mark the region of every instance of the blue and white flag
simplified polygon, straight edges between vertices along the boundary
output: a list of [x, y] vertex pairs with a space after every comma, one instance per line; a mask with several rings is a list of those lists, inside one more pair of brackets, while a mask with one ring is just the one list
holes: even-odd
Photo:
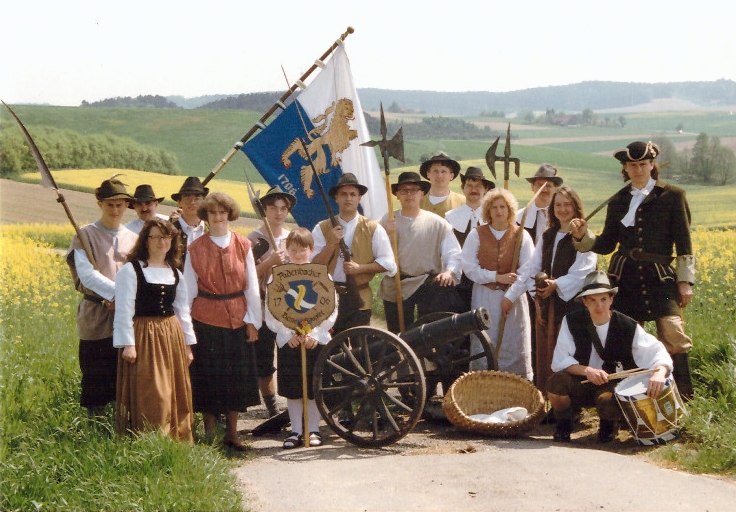
[[[361, 203], [363, 215], [377, 220], [387, 212], [384, 176], [379, 166], [374, 148], [360, 146], [371, 139], [369, 134], [343, 44], [334, 51], [332, 57], [319, 74], [296, 99], [263, 130], [243, 145], [242, 150], [270, 186], [278, 185], [285, 191], [295, 195], [298, 201], [291, 213], [298, 224], [311, 230], [319, 221], [329, 218], [312, 170], [300, 140], [304, 141], [326, 193], [336, 184], [343, 172], [352, 172], [360, 183], [368, 187], [368, 191], [363, 197]], [[328, 196], [334, 215], [338, 214], [337, 204]]]

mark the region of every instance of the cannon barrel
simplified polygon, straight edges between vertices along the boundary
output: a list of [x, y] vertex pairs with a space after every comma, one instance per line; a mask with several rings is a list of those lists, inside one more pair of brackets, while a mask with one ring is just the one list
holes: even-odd
[[429, 356], [437, 347], [454, 341], [476, 331], [487, 330], [490, 326], [490, 316], [486, 308], [479, 308], [467, 312], [455, 314], [446, 318], [418, 326], [399, 334], [400, 338], [404, 340], [420, 358]]

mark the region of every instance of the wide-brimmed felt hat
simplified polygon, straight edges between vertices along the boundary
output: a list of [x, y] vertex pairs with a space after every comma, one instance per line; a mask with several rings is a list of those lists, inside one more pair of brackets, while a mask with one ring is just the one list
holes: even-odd
[[277, 184], [268, 190], [265, 195], [260, 198], [262, 202], [264, 200], [273, 201], [277, 199], [282, 199], [287, 201], [290, 205], [289, 210], [293, 209], [297, 201], [296, 197], [292, 194], [284, 192]]
[[175, 201], [180, 201], [182, 194], [200, 194], [204, 196], [208, 194], [209, 190], [207, 187], [203, 187], [202, 183], [198, 177], [187, 177], [184, 182], [178, 193], [171, 194], [171, 198]]
[[554, 186], [559, 186], [563, 183], [563, 179], [557, 175], [557, 168], [549, 163], [543, 163], [537, 170], [534, 176], [526, 179], [529, 183], [534, 183], [536, 179], [546, 179], [551, 181], [556, 185]]
[[597, 270], [590, 273], [585, 277], [583, 287], [580, 293], [575, 298], [575, 302], [581, 303], [582, 297], [600, 293], [608, 293], [615, 294], [619, 291], [617, 287], [612, 287], [607, 274], [601, 270]]
[[460, 171], [460, 164], [451, 158], [446, 153], [440, 152], [431, 157], [431, 158], [423, 162], [420, 166], [420, 175], [428, 180], [427, 173], [432, 164], [437, 163], [441, 163], [451, 168], [454, 174], [453, 179], [457, 177]]
[[620, 149], [614, 152], [613, 156], [622, 163], [633, 161], [638, 161], [648, 159], [655, 159], [660, 153], [660, 149], [657, 144], [650, 141], [646, 142], [640, 141], [636, 141], [629, 144], [626, 148]]
[[138, 186], [135, 191], [133, 195], [134, 201], [130, 203], [128, 207], [133, 210], [133, 204], [135, 203], [151, 201], [156, 201], [160, 203], [164, 201], [164, 197], [156, 197], [151, 185], [144, 184]]
[[106, 180], [101, 183], [100, 187], [96, 188], [94, 192], [97, 200], [114, 199], [125, 199], [129, 201], [133, 201], [133, 197], [128, 194], [125, 184], [114, 177], [110, 179]]
[[426, 194], [431, 188], [431, 184], [427, 181], [423, 180], [421, 176], [417, 173], [412, 171], [407, 171], [401, 173], [398, 178], [398, 182], [396, 184], [392, 184], [391, 187], [393, 194], [396, 195], [398, 190], [399, 186], [406, 184], [415, 184], [420, 186], [422, 191]]
[[460, 174], [461, 184], [464, 185], [467, 179], [474, 179], [482, 181], [486, 188], [491, 189], [495, 188], [495, 183], [492, 181], [485, 178], [481, 169], [477, 167], [472, 166], [468, 167], [465, 174]]
[[367, 187], [359, 183], [356, 177], [353, 173], [343, 173], [339, 179], [336, 185], [330, 188], [328, 192], [329, 196], [334, 199], [339, 189], [344, 186], [352, 186], [357, 187], [361, 196], [365, 194], [368, 190]]

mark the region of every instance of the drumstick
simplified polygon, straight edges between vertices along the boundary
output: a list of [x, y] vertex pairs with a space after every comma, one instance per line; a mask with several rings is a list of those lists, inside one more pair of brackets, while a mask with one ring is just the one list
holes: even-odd
[[[626, 377], [639, 375], [641, 374], [652, 373], [656, 371], [656, 369], [643, 369], [635, 368], [608, 375], [608, 380], [612, 380], [621, 379]], [[586, 383], [591, 382], [586, 379], [580, 383]]]

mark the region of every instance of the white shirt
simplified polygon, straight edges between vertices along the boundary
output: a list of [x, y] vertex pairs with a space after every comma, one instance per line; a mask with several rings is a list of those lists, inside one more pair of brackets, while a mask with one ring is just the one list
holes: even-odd
[[[135, 314], [135, 304], [137, 293], [137, 276], [133, 267], [132, 263], [126, 263], [117, 274], [115, 284], [115, 295], [116, 299], [113, 329], [113, 346], [117, 348], [135, 345], [133, 318]], [[173, 306], [175, 315], [182, 327], [186, 345], [196, 344], [196, 338], [193, 330], [190, 312], [190, 305], [187, 295], [187, 289], [183, 277], [179, 271], [174, 270], [180, 274]], [[143, 274], [147, 282], [168, 285], [173, 285], [175, 281], [174, 274], [170, 268], [158, 268], [146, 267], [141, 264]]]
[[[580, 291], [583, 285], [585, 276], [596, 268], [597, 262], [597, 254], [591, 251], [583, 253], [577, 251], [575, 261], [566, 274], [555, 278], [557, 286], [555, 292], [563, 301], [568, 301], [574, 298]], [[541, 271], [543, 251], [543, 243], [539, 243], [535, 247], [529, 272], [529, 277], [527, 281], [527, 288], [529, 292], [533, 294], [535, 290], [534, 276]], [[559, 231], [556, 235], [552, 256], [552, 262], [554, 262], [558, 244], [566, 234]]]
[[[145, 223], [142, 219], [136, 217], [136, 219], [125, 224], [125, 227], [137, 234], [139, 234], [142, 228]], [[162, 214], [155, 214], [156, 218], [163, 220], [169, 220], [169, 217]]]
[[[392, 277], [396, 274], [397, 268], [390, 240], [384, 228], [379, 223], [373, 234], [371, 242], [372, 246], [372, 252], [375, 262], [382, 266], [386, 270], [385, 275]], [[345, 243], [348, 248], [352, 247], [353, 240], [357, 225], [359, 216], [357, 215], [350, 221], [344, 221], [339, 215], [337, 219], [343, 229]], [[312, 231], [314, 242], [314, 249], [312, 258], [320, 253], [326, 246], [326, 240], [318, 223]], [[333, 274], [333, 279], [337, 282], [345, 282], [346, 278], [343, 267], [344, 259], [341, 251], [338, 251], [338, 259]]]
[[482, 220], [482, 204], [474, 209], [465, 204], [446, 212], [445, 219], [451, 224], [456, 231], [464, 233], [468, 229], [468, 225], [470, 222], [470, 229], [473, 229], [479, 225], [484, 223]]
[[183, 218], [179, 218], [179, 224], [181, 225], [182, 231], [186, 234], [187, 238], [187, 247], [195, 240], [205, 234], [205, 223], [201, 219], [198, 225], [194, 226], [189, 225]]
[[[76, 271], [81, 283], [87, 288], [106, 300], [111, 301], [115, 298], [115, 282], [94, 269], [84, 249], [74, 249], [74, 260]], [[93, 226], [109, 233], [113, 236], [113, 249], [117, 254], [118, 241], [116, 240], [122, 229], [127, 231], [126, 227], [122, 226], [117, 230], [112, 230], [105, 228], [99, 221], [95, 221]]]
[[[665, 366], [672, 372], [672, 361], [663, 344], [655, 337], [647, 333], [641, 326], [637, 324], [632, 345], [632, 354], [634, 361], [639, 368], [653, 369], [659, 366]], [[567, 322], [567, 315], [562, 322], [552, 360], [551, 369], [556, 372], [562, 371], [571, 366], [581, 363], [574, 358], [575, 350], [575, 344]], [[588, 366], [595, 369], [602, 369], [603, 362], [596, 350], [592, 348]], [[610, 325], [610, 321], [595, 328], [602, 345], [605, 349], [608, 330]]]
[[[247, 324], [253, 324], [257, 329], [261, 327], [263, 322], [262, 309], [254, 306], [260, 302], [259, 283], [252, 251], [248, 251], [246, 259], [246, 278], [247, 284], [244, 293], [246, 300], [246, 304], [253, 307], [248, 307], [243, 321]], [[191, 258], [188, 257], [185, 262], [183, 277], [186, 285], [190, 309], [194, 300], [198, 294], [198, 277], [191, 264]], [[232, 232], [228, 231], [226, 235], [217, 237], [215, 236], [210, 236], [211, 240], [220, 248], [229, 247], [232, 236]]]

